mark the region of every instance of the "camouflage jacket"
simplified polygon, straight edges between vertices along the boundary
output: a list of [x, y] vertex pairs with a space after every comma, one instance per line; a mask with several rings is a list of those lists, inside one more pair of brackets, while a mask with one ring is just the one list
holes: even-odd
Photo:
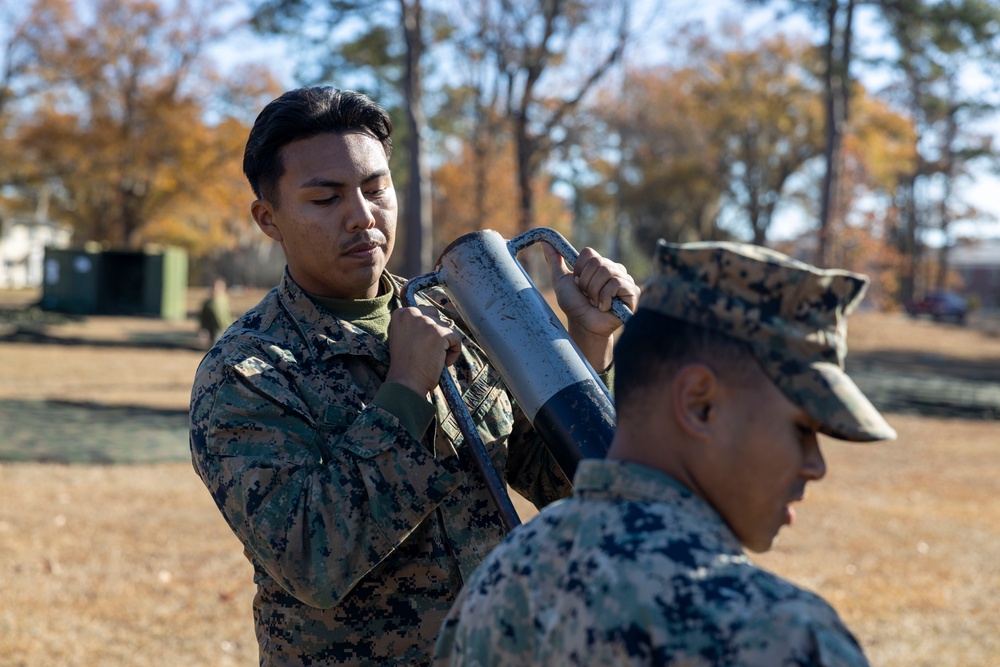
[[637, 464], [593, 460], [581, 462], [574, 480], [575, 497], [549, 507], [517, 530], [486, 559], [466, 586], [445, 623], [437, 644], [437, 665], [489, 666], [674, 665], [692, 667], [864, 666], [868, 664], [859, 645], [831, 607], [820, 598], [752, 564], [723, 520], [705, 503], [668, 476]]
[[[431, 395], [436, 417], [420, 442], [410, 435], [395, 416], [370, 402], [385, 378], [389, 360], [387, 346], [351, 323], [336, 320], [313, 302], [285, 273], [282, 283], [228, 329], [199, 365], [192, 392], [190, 441], [194, 465], [254, 567], [257, 590], [253, 608], [262, 665], [427, 664], [438, 629], [463, 582], [506, 533], [478, 472], [455, 452], [463, 439], [439, 390]], [[540, 506], [571, 493], [569, 484], [507, 394], [499, 377], [475, 343], [465, 336], [461, 358], [452, 369], [493, 461], [512, 487]], [[397, 296], [401, 281], [391, 276]]]

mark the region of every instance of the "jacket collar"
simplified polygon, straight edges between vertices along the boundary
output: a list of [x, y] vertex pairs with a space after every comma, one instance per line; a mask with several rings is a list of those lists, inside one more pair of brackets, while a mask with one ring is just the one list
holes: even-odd
[[[315, 302], [290, 276], [287, 267], [278, 288], [279, 301], [299, 330], [311, 354], [320, 360], [339, 355], [364, 356], [371, 357], [387, 366], [389, 362], [388, 349], [386, 345], [352, 323], [338, 319]], [[386, 272], [382, 277], [388, 281], [394, 293], [388, 308], [392, 311], [400, 305], [399, 295], [403, 280]]]
[[719, 514], [706, 502], [674, 478], [660, 471], [639, 464], [613, 459], [583, 459], [579, 465], [573, 481], [575, 496], [618, 501], [648, 502], [668, 505], [690, 517], [700, 533], [705, 536], [712, 535], [732, 553], [743, 553], [743, 548], [738, 539]]

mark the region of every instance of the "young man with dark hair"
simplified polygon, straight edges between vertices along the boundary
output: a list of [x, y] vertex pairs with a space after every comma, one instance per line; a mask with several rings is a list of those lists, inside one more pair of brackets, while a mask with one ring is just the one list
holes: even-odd
[[[394, 247], [397, 205], [388, 163], [392, 125], [387, 113], [365, 95], [329, 88], [306, 88], [288, 92], [264, 107], [245, 146], [244, 170], [257, 197], [250, 209], [260, 229], [284, 248], [287, 266], [282, 282], [224, 333], [199, 366], [192, 393], [190, 439], [194, 465], [253, 566], [257, 592], [253, 606], [261, 665], [427, 665], [436, 633], [465, 578], [506, 533], [478, 471], [461, 456], [461, 436], [437, 385], [444, 367], [450, 366], [497, 469], [513, 488], [540, 507], [569, 493], [572, 488], [503, 387], [501, 378], [435, 292], [426, 306], [403, 308], [398, 298], [402, 280], [384, 269]], [[639, 290], [622, 267], [585, 248], [572, 273], [550, 248], [546, 251], [558, 296], [575, 342], [598, 373], [609, 369], [618, 320], [609, 310], [615, 294], [634, 306]]]
[[480, 565], [453, 608], [437, 642], [437, 667], [653, 666], [770, 667], [781, 665], [858, 667], [868, 665], [861, 648], [830, 606], [816, 596], [754, 565], [743, 550], [768, 551], [780, 529], [794, 520], [793, 503], [803, 500], [806, 484], [820, 480], [826, 471], [817, 433], [855, 442], [891, 439], [896, 434], [844, 372], [847, 316], [861, 299], [867, 283], [863, 276], [837, 270], [820, 270], [764, 248], [731, 243], [661, 244], [656, 255], [657, 273], [644, 287], [638, 307], [615, 347], [617, 430], [606, 460], [583, 460], [576, 473], [573, 498], [551, 505], [515, 531]]

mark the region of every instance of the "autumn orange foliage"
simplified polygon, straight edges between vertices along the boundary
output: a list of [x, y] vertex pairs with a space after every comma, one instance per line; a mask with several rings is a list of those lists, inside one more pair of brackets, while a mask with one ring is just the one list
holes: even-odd
[[[476, 230], [491, 229], [508, 239], [519, 234], [519, 213], [513, 147], [508, 143], [489, 147], [485, 156], [477, 157], [469, 145], [464, 145], [453, 157], [434, 172], [434, 206], [433, 213], [435, 237], [434, 243], [435, 257], [452, 241], [459, 236]], [[571, 222], [571, 216], [564, 200], [549, 190], [550, 180], [540, 178], [535, 187], [536, 225], [553, 228], [567, 236]]]

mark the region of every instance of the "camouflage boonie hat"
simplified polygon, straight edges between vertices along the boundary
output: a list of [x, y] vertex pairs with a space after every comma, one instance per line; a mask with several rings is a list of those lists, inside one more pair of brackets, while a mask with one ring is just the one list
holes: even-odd
[[655, 276], [644, 286], [638, 306], [711, 329], [749, 343], [765, 373], [791, 401], [819, 423], [821, 432], [836, 438], [859, 442], [895, 439], [896, 433], [844, 371], [848, 317], [862, 298], [869, 282], [865, 276], [847, 271], [819, 269], [772, 250], [748, 244], [721, 242], [671, 244], [661, 240], [655, 253]]

